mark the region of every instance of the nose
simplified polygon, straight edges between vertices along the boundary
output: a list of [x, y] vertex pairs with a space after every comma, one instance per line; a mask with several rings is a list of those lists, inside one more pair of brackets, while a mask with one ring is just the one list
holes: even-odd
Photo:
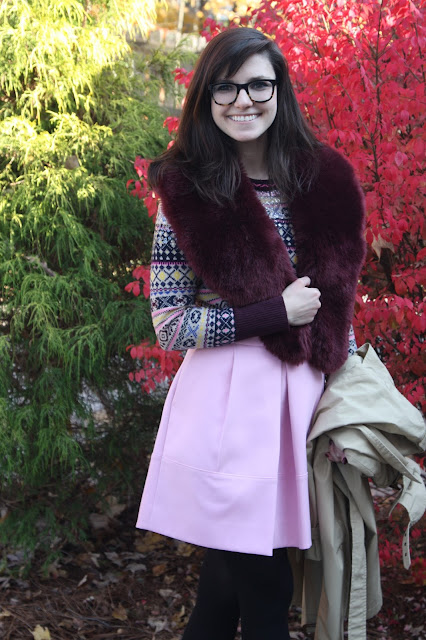
[[240, 108], [244, 108], [248, 106], [251, 106], [253, 103], [245, 89], [240, 89], [236, 100], [234, 104], [236, 106]]

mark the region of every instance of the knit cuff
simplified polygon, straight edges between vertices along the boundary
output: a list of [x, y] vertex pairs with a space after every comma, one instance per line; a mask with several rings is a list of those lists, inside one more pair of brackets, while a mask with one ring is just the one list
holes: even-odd
[[235, 333], [235, 340], [237, 341], [256, 336], [263, 336], [288, 330], [288, 322], [286, 310], [283, 298], [279, 295], [269, 299], [242, 307], [234, 307]]

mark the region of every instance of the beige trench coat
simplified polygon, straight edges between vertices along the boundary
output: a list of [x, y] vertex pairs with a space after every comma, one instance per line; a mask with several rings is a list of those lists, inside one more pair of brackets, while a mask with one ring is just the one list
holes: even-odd
[[426, 444], [426, 429], [422, 416], [395, 387], [390, 375], [370, 345], [365, 344], [338, 371], [330, 376], [314, 417], [308, 441], [308, 458], [313, 546], [307, 551], [292, 550], [290, 554], [295, 578], [295, 604], [302, 605], [302, 623], [315, 628], [315, 640], [343, 640], [344, 619], [348, 619], [349, 640], [366, 640], [366, 619], [377, 614], [382, 604], [376, 523], [368, 478], [378, 487], [387, 487], [400, 480], [401, 491], [396, 503], [404, 506], [408, 513], [409, 523], [403, 539], [403, 562], [406, 569], [410, 566], [409, 543], [409, 528], [421, 518], [426, 508], [426, 492], [420, 468], [409, 456], [424, 451]]

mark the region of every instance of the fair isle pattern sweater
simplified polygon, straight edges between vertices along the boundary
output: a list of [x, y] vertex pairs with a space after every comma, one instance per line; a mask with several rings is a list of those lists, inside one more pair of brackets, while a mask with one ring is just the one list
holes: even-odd
[[[151, 264], [150, 291], [151, 310], [154, 328], [160, 345], [164, 350], [185, 350], [195, 348], [209, 348], [228, 344], [253, 335], [263, 335], [258, 333], [259, 322], [265, 321], [265, 334], [285, 330], [287, 323], [284, 304], [281, 297], [249, 306], [250, 308], [233, 309], [229, 304], [208, 288], [194, 273], [177, 243], [175, 235], [163, 212], [160, 204], [155, 227]], [[282, 201], [280, 194], [268, 181], [252, 181], [259, 199], [274, 223], [288, 251], [293, 266], [297, 261], [294, 238], [289, 209]], [[357, 347], [351, 326], [348, 344], [350, 354], [354, 353]]]

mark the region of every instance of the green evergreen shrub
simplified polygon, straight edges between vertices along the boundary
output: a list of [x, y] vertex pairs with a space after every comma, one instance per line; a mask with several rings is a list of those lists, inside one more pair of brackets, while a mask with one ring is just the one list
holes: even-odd
[[153, 336], [147, 300], [123, 292], [135, 265], [149, 261], [153, 225], [141, 203], [126, 193], [126, 181], [133, 176], [133, 160], [137, 154], [150, 158], [165, 148], [168, 138], [163, 127], [164, 114], [156, 105], [159, 86], [175, 65], [176, 51], [168, 55], [158, 52], [135, 61], [123, 31], [129, 24], [143, 29], [155, 15], [154, 0], [121, 0], [87, 3], [82, 0], [7, 0], [0, 4], [0, 473], [2, 489], [0, 500], [0, 541], [29, 552], [37, 548], [50, 556], [65, 542], [84, 536], [88, 515], [105, 495], [131, 493], [142, 454], [143, 437], [150, 437], [159, 417], [160, 402], [142, 396], [138, 386], [131, 387], [127, 375], [131, 366], [125, 346]]

